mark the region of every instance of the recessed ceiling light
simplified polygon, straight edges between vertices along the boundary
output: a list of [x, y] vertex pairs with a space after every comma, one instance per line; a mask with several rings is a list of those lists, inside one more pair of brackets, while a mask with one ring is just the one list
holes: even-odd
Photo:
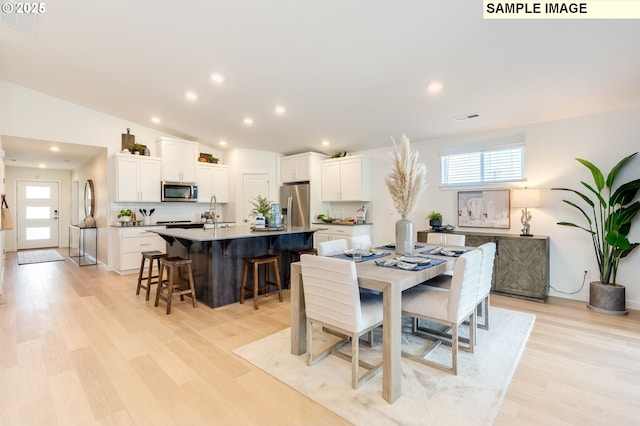
[[159, 117], [155, 116], [153, 116], [152, 118], [151, 116], [151, 121], [154, 123], [158, 124], [161, 121]]
[[323, 146], [329, 146], [330, 144], [331, 143], [327, 140], [323, 140], [322, 143]]
[[195, 92], [187, 91], [186, 93], [185, 91], [185, 96], [188, 100], [193, 101], [197, 100], [198, 97], [196, 93]]
[[281, 115], [285, 114], [286, 110], [286, 108], [284, 106], [278, 105], [276, 106], [275, 106], [274, 110], [277, 114]]
[[219, 73], [212, 73], [210, 77], [215, 83], [219, 84], [223, 83], [225, 79], [223, 75]]
[[426, 88], [428, 92], [433, 94], [438, 93], [442, 90], [443, 86], [442, 82], [434, 81], [430, 83], [429, 83]]
[[252, 126], [253, 124], [253, 119], [250, 117], [246, 117], [243, 119], [243, 123], [248, 126]]
[[37, 166], [40, 168], [46, 168], [46, 164], [42, 163], [41, 163]]
[[219, 145], [224, 146], [228, 145], [226, 144], [228, 143], [224, 140], [220, 140], [219, 143]]
[[48, 149], [51, 151], [55, 152], [59, 152], [60, 150], [61, 149], [57, 146], [52, 146]]

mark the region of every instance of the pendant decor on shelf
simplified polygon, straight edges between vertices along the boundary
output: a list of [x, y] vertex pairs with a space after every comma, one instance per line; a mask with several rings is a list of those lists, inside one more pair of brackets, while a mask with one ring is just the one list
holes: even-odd
[[427, 181], [426, 176], [427, 168], [423, 163], [418, 163], [418, 153], [410, 151], [410, 141], [404, 134], [399, 146], [393, 138], [394, 151], [391, 155], [393, 162], [391, 173], [385, 177], [385, 182], [389, 190], [395, 206], [402, 218], [396, 222], [396, 253], [402, 255], [412, 255], [415, 247], [415, 235], [413, 222], [406, 217], [414, 209], [426, 186]]

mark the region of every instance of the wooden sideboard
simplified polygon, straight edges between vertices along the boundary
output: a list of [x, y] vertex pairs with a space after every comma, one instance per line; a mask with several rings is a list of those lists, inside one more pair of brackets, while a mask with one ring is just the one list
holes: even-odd
[[[492, 292], [515, 297], [544, 302], [547, 296], [549, 285], [549, 236], [522, 237], [516, 234], [500, 234], [454, 231], [449, 234], [465, 234], [465, 245], [476, 247], [488, 242], [495, 242], [497, 249], [492, 282]], [[417, 242], [426, 242], [428, 233], [438, 231], [425, 230], [417, 232]]]

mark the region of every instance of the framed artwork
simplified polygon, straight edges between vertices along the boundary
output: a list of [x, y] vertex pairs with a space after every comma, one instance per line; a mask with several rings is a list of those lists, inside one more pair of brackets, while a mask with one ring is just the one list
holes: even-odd
[[510, 192], [507, 188], [506, 190], [494, 190], [462, 191], [458, 192], [458, 227], [464, 227], [498, 228], [510, 229]]

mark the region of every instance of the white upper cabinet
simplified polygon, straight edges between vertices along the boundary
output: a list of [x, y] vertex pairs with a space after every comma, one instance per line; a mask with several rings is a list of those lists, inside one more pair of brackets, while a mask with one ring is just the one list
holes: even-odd
[[114, 175], [113, 188], [113, 198], [115, 202], [135, 202], [139, 201], [150, 202], [161, 202], [161, 161], [158, 157], [153, 157], [125, 154], [115, 154], [112, 158], [112, 166]]
[[187, 182], [191, 183], [196, 182], [196, 166], [198, 155], [198, 142], [186, 141], [161, 137], [156, 143], [159, 154], [162, 158], [162, 180], [169, 182]]
[[335, 201], [371, 201], [371, 172], [370, 159], [358, 156], [341, 158], [322, 161], [322, 201], [326, 202]]
[[309, 181], [312, 181], [314, 164], [318, 163], [327, 157], [325, 155], [317, 153], [309, 152], [310, 153], [299, 154], [283, 157], [281, 159], [281, 179], [282, 183]]
[[217, 203], [225, 203], [229, 202], [228, 175], [228, 166], [215, 164], [203, 163], [196, 164], [198, 191], [198, 202], [204, 202], [208, 203], [215, 194]]

